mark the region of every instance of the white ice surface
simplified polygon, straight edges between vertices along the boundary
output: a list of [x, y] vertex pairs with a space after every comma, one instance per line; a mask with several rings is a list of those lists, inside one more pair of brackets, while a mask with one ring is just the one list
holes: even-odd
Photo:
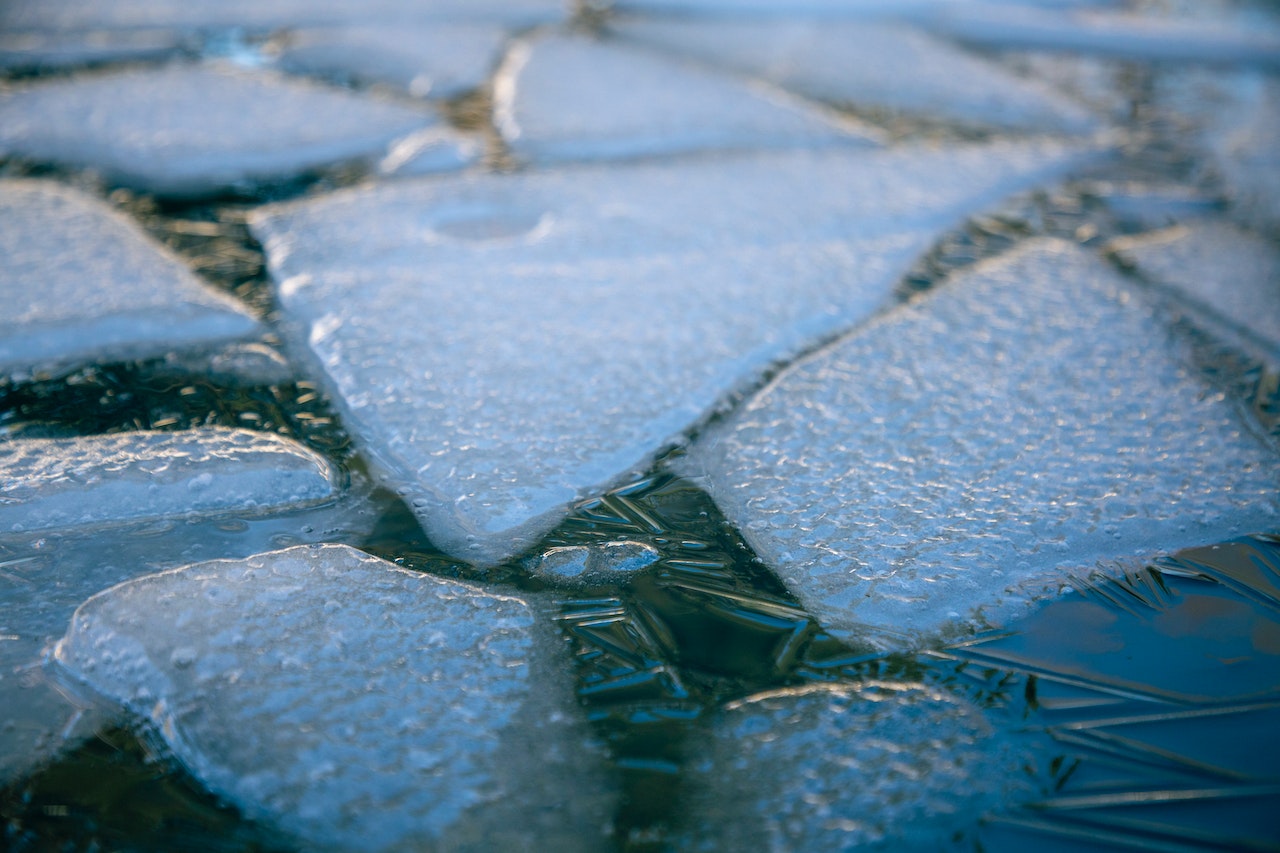
[[59, 664], [91, 687], [149, 719], [184, 765], [212, 791], [234, 803], [250, 818], [268, 821], [297, 837], [307, 849], [362, 850], [451, 849], [611, 850], [606, 833], [615, 795], [602, 777], [601, 750], [592, 746], [572, 693], [561, 644], [525, 601], [396, 567], [343, 545], [290, 548], [237, 561], [212, 561], [138, 579], [98, 594], [79, 608], [55, 655]]
[[235, 300], [202, 284], [184, 264], [146, 236], [137, 225], [96, 199], [50, 181], [0, 181], [0, 338], [0, 373], [71, 364], [94, 359], [154, 357], [176, 349], [203, 347], [254, 334], [260, 327]]
[[394, 140], [438, 122], [425, 106], [420, 109], [273, 75], [201, 66], [174, 65], [159, 69], [143, 69], [32, 83], [0, 94], [0, 151], [38, 161], [97, 170], [110, 181], [161, 195], [196, 196], [282, 179], [341, 162], [381, 157]]
[[864, 110], [900, 112], [976, 125], [1027, 130], [1082, 132], [1098, 126], [1096, 120], [1080, 105], [1044, 83], [1022, 77], [907, 24], [890, 21], [767, 20], [719, 21], [636, 19], [610, 26], [622, 37], [757, 77], [792, 91], [825, 101]]
[[677, 845], [683, 850], [918, 850], [967, 849], [955, 843], [953, 833], [973, 830], [982, 814], [1012, 807], [1038, 793], [1037, 779], [1026, 769], [1039, 763], [1035, 748], [996, 731], [980, 709], [967, 700], [924, 683], [885, 682], [873, 684], [801, 688], [748, 698], [709, 718], [710, 735], [698, 740], [687, 763], [681, 798], [691, 818]]
[[1042, 240], [964, 273], [918, 304], [903, 308], [789, 369], [748, 403], [701, 436], [689, 455], [688, 470], [700, 473], [717, 504], [810, 612], [839, 637], [855, 636], [862, 624], [925, 635], [981, 613], [997, 624], [1067, 569], [1275, 528], [1280, 516], [1280, 455], [1253, 432], [1234, 405], [1201, 381], [1153, 308], [1102, 263], [1065, 243]]
[[251, 223], [265, 246], [294, 339], [313, 353], [347, 415], [343, 420], [392, 486], [408, 499], [436, 545], [463, 559], [494, 563], [525, 549], [560, 520], [572, 500], [611, 484], [697, 422], [725, 395], [753, 381], [769, 365], [860, 320], [883, 304], [912, 260], [939, 232], [1010, 192], [1051, 179], [1098, 151], [1044, 142], [953, 148], [904, 148], [888, 152], [835, 150], [701, 159], [678, 163], [407, 182], [267, 209]]
[[856, 143], [868, 144], [875, 131], [823, 113], [781, 93], [747, 87], [741, 80], [676, 59], [615, 42], [568, 36], [550, 36], [519, 44], [509, 55], [495, 85], [495, 114], [498, 127], [512, 152], [521, 159], [537, 163], [649, 156], [701, 150], [802, 147]]
[[1222, 222], [1210, 221], [1190, 221], [1185, 224], [1153, 233], [1115, 241], [1112, 245], [1119, 255], [1152, 280], [1172, 287], [1199, 308], [1205, 308], [1246, 332], [1247, 336], [1269, 348], [1273, 358], [1280, 357], [1280, 250], [1276, 243]]
[[0, 440], [0, 532], [5, 533], [120, 523], [193, 514], [270, 512], [310, 505], [336, 497], [335, 475], [326, 460], [300, 445], [277, 435], [236, 429], [212, 428], [174, 432], [133, 432], [78, 438]]
[[418, 97], [450, 98], [483, 86], [496, 63], [507, 34], [499, 25], [430, 23], [405, 25], [381, 24], [301, 31], [291, 34], [279, 58], [280, 67], [288, 71], [336, 78], [364, 84], [385, 83]]

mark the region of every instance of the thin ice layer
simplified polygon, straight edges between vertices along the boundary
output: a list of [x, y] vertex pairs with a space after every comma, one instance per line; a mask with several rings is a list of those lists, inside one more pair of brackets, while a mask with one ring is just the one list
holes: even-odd
[[1036, 779], [1029, 771], [1039, 758], [1031, 748], [995, 731], [980, 709], [962, 698], [924, 683], [885, 682], [861, 685], [830, 685], [768, 693], [734, 704], [711, 718], [709, 735], [687, 764], [683, 790], [687, 816], [679, 848], [693, 850], [933, 850], [955, 846], [958, 834], [972, 831], [984, 813], [1006, 809], [1038, 793]]
[[1193, 221], [1158, 232], [1117, 241], [1112, 245], [1120, 256], [1153, 281], [1170, 286], [1199, 306], [1203, 306], [1245, 332], [1247, 337], [1262, 343], [1271, 350], [1273, 358], [1280, 354], [1280, 254], [1273, 242], [1225, 223], [1209, 221]]
[[362, 84], [385, 83], [418, 97], [451, 98], [479, 88], [486, 82], [496, 62], [505, 39], [505, 31], [499, 26], [488, 24], [455, 24], [446, 22], [425, 24], [376, 24], [301, 31], [291, 35], [279, 58], [280, 66], [288, 71], [354, 81]]
[[841, 123], [778, 93], [750, 89], [741, 82], [716, 72], [617, 43], [578, 37], [551, 36], [519, 45], [508, 58], [495, 87], [497, 124], [514, 155], [533, 162], [648, 156], [700, 150], [791, 147], [868, 142], [869, 129]]
[[173, 66], [157, 69], [144, 69], [34, 83], [0, 95], [0, 151], [37, 161], [98, 170], [108, 181], [162, 195], [197, 196], [250, 187], [257, 183], [291, 178], [337, 163], [381, 157], [394, 140], [438, 122], [429, 112], [369, 97], [277, 77], [201, 66]]
[[268, 821], [296, 836], [308, 849], [604, 849], [613, 793], [601, 778], [600, 753], [589, 742], [563, 672], [544, 659], [560, 646], [525, 601], [403, 569], [342, 545], [292, 548], [237, 561], [213, 561], [139, 579], [102, 592], [79, 607], [55, 657], [74, 676], [150, 720], [177, 756], [209, 789], [237, 805], [250, 818]]
[[310, 348], [346, 411], [345, 421], [393, 487], [406, 496], [437, 546], [465, 559], [495, 563], [528, 547], [562, 518], [571, 500], [607, 485], [678, 437], [726, 394], [751, 382], [772, 363], [867, 316], [885, 301], [914, 256], [956, 220], [1012, 191], [1047, 179], [1078, 161], [1087, 150], [1062, 146], [1001, 144], [950, 149], [906, 148], [889, 152], [802, 152], [609, 169], [596, 168], [408, 183], [372, 188], [267, 210], [252, 222], [268, 254], [296, 340]]
[[310, 505], [335, 497], [334, 471], [323, 458], [292, 441], [276, 435], [237, 429], [210, 428], [177, 432], [136, 432], [68, 439], [25, 439], [0, 442], [0, 532], [19, 532], [120, 523], [193, 514], [265, 512]]
[[253, 334], [259, 326], [235, 300], [203, 285], [186, 266], [147, 237], [135, 224], [95, 199], [54, 182], [0, 181], [0, 302], [0, 373], [92, 360], [153, 357], [175, 349], [202, 347]]
[[1159, 551], [1274, 527], [1280, 514], [1280, 456], [1252, 432], [1232, 405], [1200, 381], [1152, 308], [1101, 263], [1063, 242], [1040, 240], [965, 273], [923, 302], [903, 309], [787, 371], [744, 407], [703, 435], [691, 455], [718, 505], [814, 615], [839, 636], [855, 636], [861, 624], [928, 634], [979, 612], [996, 621], [1029, 590], [1067, 578], [1059, 568], [1087, 566], [1099, 559]]
[[899, 112], [975, 125], [1012, 129], [1081, 132], [1097, 127], [1097, 122], [1083, 107], [1045, 84], [1020, 76], [903, 23], [874, 21], [699, 21], [654, 19], [626, 21], [613, 28], [625, 38], [692, 57], [759, 78], [800, 94], [862, 110]]

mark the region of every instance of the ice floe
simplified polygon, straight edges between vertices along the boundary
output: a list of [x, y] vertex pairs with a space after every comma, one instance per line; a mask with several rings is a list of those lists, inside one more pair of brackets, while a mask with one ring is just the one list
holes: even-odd
[[0, 373], [70, 366], [86, 360], [152, 357], [177, 349], [205, 347], [254, 334], [259, 326], [235, 300], [203, 285], [185, 265], [148, 238], [136, 225], [106, 205], [82, 193], [51, 182], [0, 180], [0, 322]]
[[981, 614], [997, 624], [1045, 587], [1067, 582], [1066, 569], [1273, 528], [1280, 516], [1280, 455], [1251, 430], [1234, 405], [1202, 383], [1156, 311], [1099, 261], [1066, 243], [1043, 240], [960, 275], [919, 304], [906, 307], [788, 370], [746, 405], [702, 436], [691, 453], [690, 469], [703, 473], [714, 500], [807, 608], [837, 635], [855, 637], [861, 624], [926, 634]]
[[499, 130], [516, 157], [537, 163], [656, 155], [695, 150], [792, 147], [866, 142], [876, 131], [822, 113], [780, 94], [754, 90], [731, 77], [627, 45], [579, 37], [551, 36], [520, 44], [509, 54], [495, 85], [495, 114]]
[[0, 95], [0, 150], [36, 161], [95, 169], [111, 182], [162, 195], [197, 196], [253, 187], [256, 183], [291, 179], [309, 171], [348, 161], [370, 160], [384, 155], [391, 142], [439, 121], [425, 107], [421, 109], [262, 73], [251, 73], [211, 67], [174, 65], [159, 69], [143, 69], [33, 83]]
[[1032, 744], [996, 731], [979, 708], [962, 698], [927, 684], [906, 681], [800, 688], [752, 697], [711, 716], [709, 735], [689, 759], [684, 784], [690, 823], [678, 845], [688, 850], [778, 850], [951, 849], [958, 833], [970, 829], [985, 812], [1007, 809], [1039, 793], [1040, 780], [1028, 770], [1040, 758]]
[[28, 532], [46, 529], [117, 523], [192, 514], [264, 512], [309, 505], [335, 497], [334, 471], [323, 458], [292, 441], [269, 433], [212, 428], [178, 432], [134, 432], [69, 439], [25, 439], [0, 442], [0, 532]]
[[624, 21], [610, 27], [625, 38], [710, 62], [821, 100], [871, 112], [886, 111], [981, 126], [1030, 130], [1085, 132], [1098, 126], [1089, 110], [1044, 83], [1022, 77], [899, 21], [694, 21], [657, 19]]
[[1010, 192], [1052, 179], [1098, 150], [1044, 142], [951, 148], [907, 147], [891, 151], [797, 151], [615, 169], [588, 167], [517, 175], [406, 182], [267, 209], [251, 223], [265, 246], [295, 342], [310, 349], [347, 413], [344, 421], [390, 484], [407, 498], [437, 546], [466, 560], [495, 563], [532, 545], [565, 514], [568, 503], [627, 474], [703, 417], [725, 395], [754, 381], [769, 365], [849, 326], [884, 304], [908, 265], [944, 228]]
[[135, 580], [105, 591], [79, 607], [55, 658], [67, 671], [151, 721], [178, 758], [211, 790], [233, 802], [250, 818], [269, 821], [314, 849], [612, 849], [606, 833], [616, 794], [603, 776], [601, 751], [591, 743], [558, 657], [562, 645], [523, 600], [405, 570], [345, 546], [291, 548], [238, 561], [207, 562]]

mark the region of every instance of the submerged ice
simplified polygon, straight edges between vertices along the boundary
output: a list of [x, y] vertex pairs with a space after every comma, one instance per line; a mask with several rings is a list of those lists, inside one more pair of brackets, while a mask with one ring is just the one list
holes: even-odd
[[980, 613], [995, 621], [1041, 587], [1066, 582], [1061, 568], [1092, 565], [1096, 560], [1159, 551], [1273, 527], [1279, 512], [1280, 459], [1229, 402], [1199, 379], [1152, 306], [1101, 263], [1063, 242], [1038, 241], [962, 274], [922, 302], [902, 309], [789, 369], [748, 404], [701, 436], [690, 457], [716, 502], [809, 610], [829, 629], [848, 638], [865, 625], [926, 634]]

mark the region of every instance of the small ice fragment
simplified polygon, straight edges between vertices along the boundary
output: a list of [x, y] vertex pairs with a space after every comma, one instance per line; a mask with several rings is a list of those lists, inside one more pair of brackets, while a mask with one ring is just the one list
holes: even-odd
[[572, 580], [583, 579], [600, 582], [612, 581], [644, 569], [659, 559], [658, 551], [646, 543], [630, 541], [616, 541], [590, 545], [555, 547], [528, 561], [526, 566], [535, 574], [551, 580]]

